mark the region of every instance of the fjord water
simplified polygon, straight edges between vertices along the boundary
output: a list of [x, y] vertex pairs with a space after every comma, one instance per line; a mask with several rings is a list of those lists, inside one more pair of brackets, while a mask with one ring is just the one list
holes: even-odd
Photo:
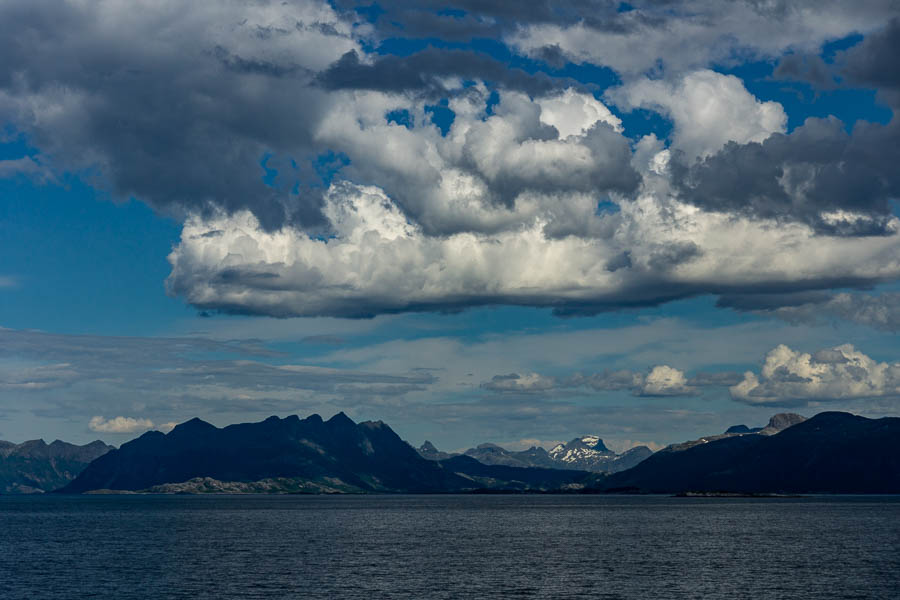
[[900, 497], [818, 497], [794, 499], [722, 499], [608, 496], [68, 496], [0, 497], [0, 599], [34, 598], [616, 598], [897, 598], [900, 593]]

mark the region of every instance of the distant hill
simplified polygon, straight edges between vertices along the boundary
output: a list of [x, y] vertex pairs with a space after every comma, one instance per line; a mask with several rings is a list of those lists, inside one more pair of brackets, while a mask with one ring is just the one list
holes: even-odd
[[325, 422], [317, 414], [302, 420], [295, 416], [285, 418], [271, 417], [262, 422], [233, 425], [220, 429], [197, 418], [179, 425], [169, 433], [149, 432], [93, 462], [73, 481], [58, 491], [65, 493], [81, 493], [95, 490], [160, 491], [205, 493], [227, 491], [272, 492], [441, 492], [464, 491], [487, 487], [498, 489], [545, 489], [576, 481], [588, 473], [565, 471], [550, 473], [532, 469], [485, 470], [485, 466], [471, 459], [436, 462], [424, 459], [383, 422], [355, 423], [342, 412]]
[[[841, 412], [823, 412], [807, 420], [777, 416], [760, 433], [730, 435], [691, 444], [672, 446], [656, 453], [632, 469], [610, 476], [600, 484], [603, 490], [624, 489], [660, 493], [695, 491], [718, 491], [762, 493], [900, 493], [900, 418], [869, 419]], [[779, 426], [787, 426], [779, 432], [771, 432]]]
[[[543, 448], [535, 446], [523, 451], [511, 451], [493, 443], [485, 443], [469, 449], [462, 454], [487, 465], [534, 468], [574, 470], [598, 473], [614, 473], [633, 467], [652, 454], [651, 450], [645, 446], [639, 446], [620, 454], [610, 451], [598, 436], [583, 436], [575, 439], [566, 444], [558, 444], [548, 452]], [[431, 442], [426, 441], [418, 450], [420, 455], [430, 460], [443, 460], [458, 455], [439, 451]]]
[[19, 444], [0, 440], [0, 494], [42, 493], [56, 489], [69, 483], [93, 460], [114, 448], [100, 441], [80, 446], [57, 440], [48, 445], [42, 440], [32, 440]]
[[476, 488], [515, 490], [536, 490], [547, 491], [565, 489], [580, 489], [591, 474], [585, 471], [553, 469], [534, 467], [526, 468], [502, 465], [487, 465], [469, 456], [462, 455], [439, 461], [441, 466], [450, 471], [471, 480]]

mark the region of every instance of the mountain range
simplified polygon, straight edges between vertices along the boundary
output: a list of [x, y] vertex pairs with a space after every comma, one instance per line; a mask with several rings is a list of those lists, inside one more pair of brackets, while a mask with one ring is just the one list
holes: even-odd
[[39, 439], [16, 444], [0, 440], [0, 494], [23, 493], [40, 493], [54, 490], [69, 483], [89, 464], [96, 459], [114, 448], [98, 440], [86, 445], [78, 446], [57, 440], [49, 444]]
[[[545, 452], [541, 447], [515, 453], [488, 443], [456, 456], [441, 452], [427, 442], [417, 451], [380, 420], [356, 423], [342, 413], [325, 421], [316, 414], [304, 419], [293, 416], [218, 428], [197, 418], [180, 424], [167, 434], [150, 431], [116, 449], [99, 442], [80, 447], [58, 441], [48, 445], [39, 440], [20, 444], [0, 443], [0, 494], [56, 490], [63, 493], [134, 492], [179, 493], [453, 493], [483, 490], [504, 491], [678, 493], [900, 493], [900, 418], [871, 419], [840, 412], [825, 412], [808, 419], [792, 414], [775, 415], [765, 427], [731, 426], [726, 432], [668, 446], [620, 472], [598, 471], [629, 455], [612, 453], [597, 436], [583, 436]], [[590, 464], [595, 472], [572, 468], [573, 464]]]
[[80, 493], [94, 490], [167, 491], [162, 486], [190, 482], [173, 491], [221, 491], [236, 482], [275, 492], [393, 492], [426, 493], [468, 491], [481, 488], [524, 490], [558, 489], [576, 483], [587, 476], [586, 472], [494, 466], [486, 465], [467, 457], [455, 457], [440, 461], [425, 460], [388, 426], [379, 421], [354, 422], [342, 412], [326, 421], [316, 414], [302, 420], [295, 416], [285, 418], [271, 417], [262, 422], [232, 425], [221, 429], [196, 418], [177, 426], [169, 433], [148, 432], [93, 462], [73, 481], [59, 491], [66, 493]]
[[658, 452], [630, 470], [612, 475], [599, 484], [602, 490], [635, 491], [654, 493], [675, 493], [688, 491], [762, 493], [900, 493], [900, 418], [869, 419], [841, 412], [822, 412], [807, 420], [788, 419], [787, 423], [775, 421], [775, 427], [790, 424], [774, 434], [768, 426], [757, 433], [731, 434], [693, 444], [672, 446]]
[[597, 436], [590, 435], [576, 438], [565, 444], [557, 444], [549, 452], [542, 447], [534, 446], [524, 451], [511, 451], [492, 443], [481, 444], [462, 453], [449, 453], [440, 451], [427, 439], [418, 449], [420, 455], [430, 460], [442, 460], [461, 455], [470, 457], [484, 464], [523, 467], [589, 471], [595, 473], [615, 473], [631, 468], [652, 454], [652, 450], [645, 446], [637, 446], [621, 454], [616, 453], [606, 447], [602, 439]]

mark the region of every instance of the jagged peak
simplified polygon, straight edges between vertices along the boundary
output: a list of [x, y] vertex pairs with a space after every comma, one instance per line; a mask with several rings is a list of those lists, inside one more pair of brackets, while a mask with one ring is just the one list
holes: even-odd
[[438, 450], [434, 445], [433, 443], [428, 440], [425, 440], [419, 449], [423, 451], [429, 451], [438, 452]]
[[600, 452], [609, 453], [611, 452], [605, 445], [603, 441], [599, 436], [593, 435], [583, 435], [570, 440], [566, 445], [560, 445], [567, 449], [571, 447], [585, 447]]
[[191, 419], [175, 426], [169, 434], [194, 432], [205, 431], [217, 429], [215, 426], [197, 417]]
[[779, 413], [772, 416], [763, 431], [770, 432], [779, 432], [787, 428], [800, 423], [806, 420], [807, 418], [795, 413]]
[[492, 450], [507, 451], [499, 445], [492, 443], [488, 442], [477, 445], [476, 449], [481, 450]]
[[353, 420], [348, 417], [342, 410], [336, 414], [326, 421], [326, 424], [334, 426], [337, 425], [344, 426], [351, 425], [355, 426], [356, 424]]
[[46, 442], [41, 438], [38, 439], [28, 440], [18, 444], [18, 448], [23, 448], [44, 447], [48, 446]]

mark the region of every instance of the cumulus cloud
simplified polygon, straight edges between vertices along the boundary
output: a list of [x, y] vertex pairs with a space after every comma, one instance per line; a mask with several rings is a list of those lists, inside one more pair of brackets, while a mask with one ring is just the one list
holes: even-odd
[[653, 368], [645, 378], [642, 386], [640, 390], [640, 395], [647, 396], [664, 396], [687, 395], [693, 392], [687, 385], [687, 380], [684, 373], [681, 371], [665, 365], [661, 365]]
[[649, 108], [669, 116], [675, 122], [671, 147], [685, 153], [689, 163], [698, 157], [703, 158], [719, 150], [728, 142], [745, 143], [763, 141], [773, 133], [784, 133], [787, 120], [783, 107], [777, 102], [761, 102], [746, 90], [741, 80], [732, 75], [724, 75], [707, 69], [686, 73], [676, 84], [661, 80], [639, 79], [607, 92], [607, 96], [624, 109]]
[[810, 402], [885, 397], [895, 398], [900, 396], [900, 363], [878, 362], [854, 348], [850, 343], [811, 354], [795, 351], [785, 345], [779, 345], [768, 353], [759, 375], [751, 371], [745, 373], [744, 380], [729, 389], [734, 399], [751, 404], [792, 405]]
[[[428, 236], [419, 226], [409, 222], [391, 198], [377, 188], [334, 184], [325, 196], [325, 209], [335, 236], [317, 240], [287, 227], [267, 233], [249, 212], [210, 219], [195, 218], [186, 222], [180, 243], [169, 257], [173, 270], [167, 282], [168, 290], [202, 309], [280, 316], [362, 316], [409, 310], [434, 310], [500, 303], [550, 307], [588, 312], [648, 304], [704, 293], [770, 292], [807, 290], [888, 280], [900, 276], [900, 247], [896, 233], [879, 237], [821, 237], [808, 227], [702, 212], [690, 206], [647, 196], [621, 206], [619, 214], [583, 214], [582, 226], [606, 230], [605, 237], [548, 237], [544, 232], [552, 218], [537, 210], [516, 230], [489, 234], [458, 233], [441, 237]], [[518, 219], [524, 215], [498, 207], [487, 213]], [[627, 252], [627, 267], [610, 269]]]
[[897, 232], [889, 201], [900, 193], [900, 173], [887, 166], [900, 162], [900, 121], [895, 117], [888, 125], [860, 122], [849, 135], [839, 120], [831, 116], [827, 119], [811, 118], [788, 135], [775, 133], [764, 141], [744, 144], [728, 143], [722, 150], [691, 166], [673, 163], [676, 185], [683, 199], [706, 210], [723, 211], [765, 219], [788, 220], [806, 223], [819, 232], [831, 235], [892, 235]]
[[[201, 309], [275, 316], [365, 317], [383, 313], [503, 304], [551, 307], [562, 316], [649, 305], [697, 295], [779, 294], [869, 285], [900, 277], [898, 222], [889, 207], [898, 190], [897, 123], [859, 126], [849, 135], [837, 121], [814, 120], [786, 135], [781, 105], [756, 100], [736, 78], [706, 70], [711, 61], [817, 50], [823, 41], [854, 31], [871, 32], [886, 15], [884, 3], [807, 5], [686, 1], [620, 10], [617, 3], [576, 2], [561, 8], [545, 3], [450, 2], [463, 12], [447, 15], [442, 3], [388, 2], [370, 24], [344, 3], [217, 0], [211, 3], [125, 2], [66, 3], [61, 0], [14, 0], [0, 5], [0, 118], [40, 152], [5, 169], [79, 173], [117, 197], [134, 197], [185, 220], [181, 240], [172, 253], [167, 290]], [[675, 121], [670, 147], [653, 136], [631, 141], [620, 120], [589, 87], [464, 49], [426, 48], [405, 57], [367, 51], [395, 33], [393, 22], [410, 35], [467, 35], [482, 26], [509, 41], [519, 51], [544, 56], [549, 46], [570, 59], [606, 64], [621, 72], [622, 87], [609, 96], [629, 107], [652, 107]], [[891, 49], [891, 30], [846, 56], [856, 81], [888, 86], [864, 68]], [[663, 78], [645, 77], [662, 60]]]
[[106, 433], [115, 433], [119, 434], [140, 432], [152, 429], [154, 425], [152, 421], [147, 419], [119, 416], [110, 419], [106, 419], [101, 416], [95, 416], [90, 419], [88, 427], [92, 431]]
[[[517, 229], [544, 218], [547, 231], [556, 236], [582, 232], [584, 219], [595, 213], [598, 201], [612, 193], [629, 196], [636, 191], [641, 179], [631, 163], [631, 150], [617, 119], [595, 98], [572, 91], [533, 98], [518, 92], [499, 93], [499, 102], [488, 111], [491, 94], [483, 84], [469, 86], [447, 104], [455, 115], [446, 135], [434, 124], [425, 102], [377, 92], [344, 93], [317, 126], [317, 139], [347, 154], [352, 161], [342, 172], [348, 180], [373, 182], [426, 236], [441, 236], [461, 232], [484, 233]], [[386, 114], [403, 109], [410, 115], [411, 127], [387, 121]], [[568, 133], [578, 133], [563, 138], [551, 123], [558, 123]]]

